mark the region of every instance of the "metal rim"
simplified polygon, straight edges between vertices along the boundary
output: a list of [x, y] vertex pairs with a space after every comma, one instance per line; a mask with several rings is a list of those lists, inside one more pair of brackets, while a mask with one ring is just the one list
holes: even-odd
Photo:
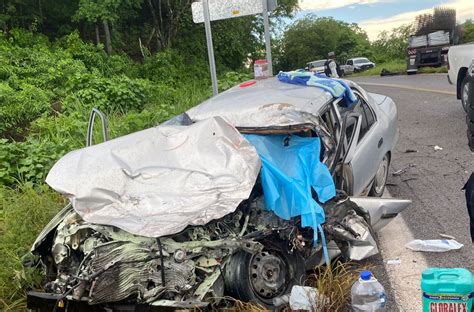
[[257, 296], [261, 298], [265, 301], [270, 300], [275, 297], [282, 295], [285, 290], [288, 280], [289, 280], [287, 266], [284, 260], [278, 253], [273, 253], [266, 251], [262, 251], [252, 257], [249, 266], [250, 266], [249, 275], [250, 283], [255, 294]]
[[374, 183], [375, 183], [374, 189], [377, 194], [381, 194], [385, 186], [387, 178], [388, 166], [388, 157], [386, 154], [380, 164], [376, 174]]
[[464, 83], [462, 91], [462, 102], [464, 107], [467, 107], [468, 98], [469, 94], [469, 85], [468, 83]]

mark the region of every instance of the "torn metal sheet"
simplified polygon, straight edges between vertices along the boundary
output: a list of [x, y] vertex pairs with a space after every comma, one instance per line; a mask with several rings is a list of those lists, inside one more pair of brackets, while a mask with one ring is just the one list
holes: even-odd
[[212, 220], [220, 218], [234, 211], [243, 200], [248, 198], [256, 180], [261, 164], [254, 147], [245, 140], [234, 127], [218, 116], [189, 126], [160, 126], [135, 133], [100, 144], [74, 151], [61, 158], [50, 171], [46, 181], [52, 188], [68, 197], [71, 201], [74, 208], [84, 220], [92, 223], [116, 226], [133, 234], [151, 237], [157, 237], [177, 233], [189, 225], [203, 225]]
[[370, 223], [374, 231], [378, 231], [388, 224], [394, 218], [401, 212], [409, 206], [412, 202], [411, 200], [394, 198], [385, 198], [363, 197], [351, 197], [350, 200], [359, 206], [364, 208], [368, 212], [370, 216]]
[[327, 203], [324, 207], [326, 214], [326, 222], [323, 226], [327, 239], [334, 240], [341, 250], [344, 256], [352, 260], [361, 260], [378, 253], [378, 249], [377, 244], [374, 238], [373, 230], [370, 221], [370, 215], [368, 211], [352, 202], [344, 193], [338, 193], [334, 199]]

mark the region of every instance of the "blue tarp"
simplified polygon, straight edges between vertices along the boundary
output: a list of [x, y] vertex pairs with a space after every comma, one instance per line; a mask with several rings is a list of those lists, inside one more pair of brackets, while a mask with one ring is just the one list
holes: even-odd
[[335, 185], [327, 166], [320, 161], [320, 139], [316, 137], [306, 137], [279, 135], [253, 135], [244, 135], [248, 141], [254, 145], [262, 161], [261, 179], [266, 207], [280, 217], [287, 220], [300, 215], [303, 227], [312, 227], [315, 232], [315, 242], [317, 237], [316, 232], [319, 227], [325, 220], [324, 210], [312, 197], [312, 189], [316, 192], [318, 201], [324, 203], [335, 196]]
[[343, 98], [342, 106], [346, 107], [350, 107], [357, 103], [357, 99], [347, 83], [342, 80], [337, 79], [329, 78], [324, 75], [320, 74], [302, 71], [291, 71], [289, 72], [280, 72], [277, 77], [278, 77], [279, 81], [292, 84], [309, 86], [322, 88], [330, 93], [335, 98]]

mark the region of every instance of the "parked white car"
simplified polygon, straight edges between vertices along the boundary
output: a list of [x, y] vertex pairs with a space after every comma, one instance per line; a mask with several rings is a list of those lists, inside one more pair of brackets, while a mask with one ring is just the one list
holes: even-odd
[[352, 58], [347, 60], [345, 65], [340, 66], [344, 72], [344, 74], [348, 74], [355, 73], [367, 70], [375, 67], [375, 63], [372, 62], [366, 58], [362, 57], [358, 57], [356, 58]]
[[[456, 84], [456, 89], [457, 99], [460, 99], [463, 107], [467, 112], [468, 95], [469, 91], [467, 82], [468, 78], [468, 72], [470, 64], [474, 61], [474, 43], [470, 44], [466, 44], [454, 46], [450, 47], [448, 54], [448, 81], [452, 84]], [[470, 71], [474, 71], [472, 67]]]

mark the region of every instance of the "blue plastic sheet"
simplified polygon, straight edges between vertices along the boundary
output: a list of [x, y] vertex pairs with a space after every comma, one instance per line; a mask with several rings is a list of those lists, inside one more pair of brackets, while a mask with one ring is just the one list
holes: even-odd
[[292, 84], [309, 86], [314, 87], [318, 87], [327, 91], [335, 98], [342, 98], [342, 105], [345, 107], [351, 107], [357, 103], [357, 99], [347, 83], [342, 80], [337, 79], [329, 78], [324, 75], [320, 74], [302, 71], [292, 71], [288, 72], [280, 72], [277, 77], [278, 77], [279, 81]]
[[312, 188], [315, 192], [319, 202], [324, 203], [335, 196], [335, 185], [327, 166], [320, 161], [320, 139], [316, 137], [306, 137], [279, 135], [253, 135], [244, 135], [248, 141], [254, 145], [262, 161], [261, 179], [266, 207], [280, 217], [287, 220], [293, 217], [301, 216], [302, 227], [312, 227], [315, 232], [315, 242], [317, 238], [316, 234], [319, 227], [325, 220], [324, 209], [312, 198]]

